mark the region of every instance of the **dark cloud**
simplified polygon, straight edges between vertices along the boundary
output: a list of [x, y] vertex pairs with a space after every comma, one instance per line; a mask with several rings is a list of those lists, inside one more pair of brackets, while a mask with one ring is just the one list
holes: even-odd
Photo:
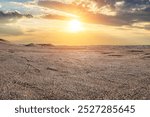
[[19, 19], [24, 17], [29, 18], [34, 17], [32, 15], [28, 14], [22, 14], [16, 11], [12, 12], [6, 12], [0, 11], [0, 23], [8, 23], [15, 22]]
[[20, 27], [16, 27], [9, 25], [6, 24], [11, 23], [18, 21], [17, 20], [24, 17], [29, 18], [30, 18], [33, 16], [28, 14], [26, 15], [22, 14], [16, 11], [12, 12], [6, 12], [0, 11], [0, 34], [3, 35], [16, 35], [14, 36], [23, 35], [24, 34]]
[[[150, 22], [150, 1], [148, 0], [92, 0], [86, 1], [80, 0], [74, 1], [74, 2], [70, 4], [54, 1], [49, 1], [43, 0], [45, 1], [39, 1], [38, 5], [46, 7], [63, 11], [74, 14], [78, 15], [80, 18], [80, 20], [82, 20], [86, 22], [95, 23], [99, 23], [107, 25], [115, 25], [119, 26], [124, 25], [130, 25], [130, 27], [133, 23], [144, 22]], [[101, 8], [107, 6], [114, 12], [116, 12], [116, 15], [114, 16], [109, 15], [101, 12], [97, 12], [97, 13], [90, 11], [90, 7], [88, 7], [94, 3], [98, 4], [97, 5], [97, 8]], [[56, 15], [58, 16], [49, 15], [49, 18], [48, 16], [45, 18], [60, 19], [65, 19], [67, 18], [62, 16]]]
[[140, 4], [138, 5], [145, 4], [143, 5], [148, 4], [150, 3], [149, 0], [124, 0], [126, 3], [134, 5], [137, 5]]
[[[115, 4], [118, 2], [124, 2], [126, 6], [130, 6], [133, 7], [137, 5], [146, 5], [150, 4], [150, 1], [149, 0], [91, 0], [94, 1], [95, 2], [100, 6], [110, 5], [115, 7]], [[90, 1], [92, 1], [90, 0], [88, 0]]]

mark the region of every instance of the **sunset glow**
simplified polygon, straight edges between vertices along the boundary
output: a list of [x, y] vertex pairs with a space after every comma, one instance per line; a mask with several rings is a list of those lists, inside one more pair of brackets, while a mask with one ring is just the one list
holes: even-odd
[[0, 0], [0, 38], [8, 40], [17, 43], [50, 43], [58, 45], [141, 45], [145, 45], [150, 44], [150, 23], [149, 6], [150, 2], [149, 0], [129, 1], [123, 0], [119, 1], [101, 0], [103, 1], [87, 0]]
[[69, 23], [69, 30], [72, 32], [78, 32], [82, 30], [83, 30], [83, 28], [81, 22], [78, 20], [71, 20]]

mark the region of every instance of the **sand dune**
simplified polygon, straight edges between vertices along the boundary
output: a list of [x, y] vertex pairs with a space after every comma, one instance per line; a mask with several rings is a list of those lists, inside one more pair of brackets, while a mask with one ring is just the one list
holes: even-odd
[[54, 45], [50, 44], [39, 44], [29, 43], [31, 44], [27, 44], [24, 46], [31, 47], [54, 47]]
[[0, 43], [3, 44], [1, 43], [6, 44], [10, 43], [10, 42], [4, 39], [0, 39]]
[[[42, 47], [42, 48], [30, 46], [8, 44], [6, 43], [0, 43], [0, 99], [150, 99], [150, 46], [94, 46], [74, 47], [64, 46], [60, 47], [54, 46], [52, 48]], [[0, 42], [4, 42], [2, 39]]]

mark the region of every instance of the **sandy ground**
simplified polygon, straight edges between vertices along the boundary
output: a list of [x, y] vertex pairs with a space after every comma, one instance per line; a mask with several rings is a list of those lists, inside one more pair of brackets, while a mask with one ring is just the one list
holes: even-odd
[[33, 47], [21, 45], [15, 45], [1, 42], [0, 45], [0, 99], [150, 99], [150, 46], [101, 46], [79, 47], [45, 47], [37, 46]]

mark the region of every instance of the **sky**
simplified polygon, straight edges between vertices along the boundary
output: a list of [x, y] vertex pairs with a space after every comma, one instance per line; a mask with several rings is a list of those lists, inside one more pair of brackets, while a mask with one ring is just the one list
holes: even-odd
[[50, 43], [56, 45], [150, 45], [150, 0], [0, 0], [0, 38], [5, 39], [11, 41], [15, 43]]

